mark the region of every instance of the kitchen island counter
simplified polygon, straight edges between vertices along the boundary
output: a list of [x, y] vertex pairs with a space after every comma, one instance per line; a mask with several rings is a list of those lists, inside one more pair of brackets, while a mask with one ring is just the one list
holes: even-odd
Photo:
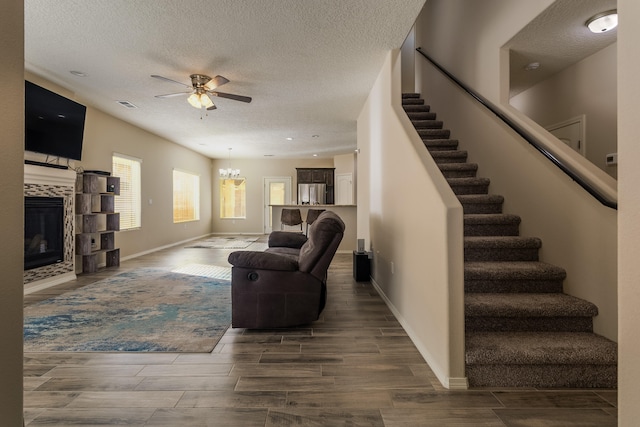
[[[292, 209], [300, 209], [303, 222], [306, 218], [308, 209], [323, 209], [333, 211], [342, 219], [345, 224], [345, 230], [343, 240], [338, 248], [338, 252], [345, 253], [349, 253], [356, 249], [357, 245], [357, 239], [356, 235], [357, 227], [357, 205], [346, 205], [324, 204], [311, 205], [307, 204], [302, 205], [294, 204], [276, 204], [272, 206], [272, 222], [273, 230], [281, 230], [281, 224], [280, 219], [283, 208]], [[286, 226], [284, 230], [296, 230], [295, 228]], [[306, 221], [303, 224], [303, 231], [306, 231]]]

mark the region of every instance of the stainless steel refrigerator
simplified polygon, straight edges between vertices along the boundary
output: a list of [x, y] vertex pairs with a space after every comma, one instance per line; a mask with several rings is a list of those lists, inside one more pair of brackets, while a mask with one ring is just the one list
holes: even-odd
[[326, 184], [322, 183], [323, 184], [298, 184], [298, 204], [311, 204], [309, 205], [326, 204]]

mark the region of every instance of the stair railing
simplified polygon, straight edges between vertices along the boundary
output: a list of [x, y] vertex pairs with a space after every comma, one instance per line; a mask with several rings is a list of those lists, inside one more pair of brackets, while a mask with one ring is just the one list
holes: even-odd
[[419, 47], [415, 49], [420, 54], [442, 73], [496, 116], [560, 169], [585, 190], [605, 206], [613, 209], [617, 209], [617, 201], [599, 191], [596, 187], [591, 184], [577, 171], [570, 166], [564, 163], [558, 158], [546, 149], [542, 143], [538, 139], [509, 117], [502, 112], [494, 105], [457, 78], [438, 63]]

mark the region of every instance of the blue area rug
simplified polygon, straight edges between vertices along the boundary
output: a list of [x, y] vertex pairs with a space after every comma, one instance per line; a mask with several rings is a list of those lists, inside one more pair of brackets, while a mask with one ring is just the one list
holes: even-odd
[[230, 281], [218, 277], [225, 277], [227, 268], [213, 266], [209, 269], [199, 268], [183, 268], [174, 272], [163, 269], [145, 268], [123, 273], [27, 307], [24, 311], [24, 348], [26, 352], [41, 351], [68, 351], [211, 352], [231, 323], [231, 296]]

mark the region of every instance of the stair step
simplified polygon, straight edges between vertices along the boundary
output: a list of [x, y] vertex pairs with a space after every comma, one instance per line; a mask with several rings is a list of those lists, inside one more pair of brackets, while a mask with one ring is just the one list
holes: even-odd
[[424, 100], [420, 98], [403, 98], [402, 101], [402, 105], [424, 105]]
[[442, 129], [443, 125], [443, 122], [439, 120], [413, 120], [412, 123], [416, 130], [427, 129]]
[[436, 163], [466, 163], [467, 157], [467, 152], [462, 150], [454, 150], [450, 151], [435, 151], [430, 153]]
[[444, 164], [437, 164], [442, 173], [445, 178], [475, 177], [476, 176], [478, 165], [474, 163], [448, 163]]
[[418, 113], [429, 112], [430, 110], [430, 106], [428, 105], [409, 105], [403, 104], [403, 109], [408, 113]]
[[407, 111], [406, 107], [405, 109], [405, 113], [406, 111], [407, 115], [412, 122], [416, 121], [425, 120], [435, 120], [436, 118], [436, 113], [431, 112], [427, 110], [428, 111], [421, 111], [413, 112]]
[[470, 331], [537, 331], [560, 332], [592, 332], [593, 328], [592, 318], [598, 314], [598, 310], [595, 305], [587, 301], [561, 293], [541, 293], [537, 294], [511, 293], [467, 293], [465, 297], [465, 330]]
[[552, 332], [473, 332], [466, 335], [466, 372], [470, 387], [528, 387], [561, 388], [615, 388], [617, 384], [617, 343], [592, 333]]
[[420, 98], [420, 93], [403, 93], [402, 96], [403, 99], [410, 98]]
[[464, 236], [514, 236], [519, 234], [519, 225], [521, 220], [519, 216], [508, 214], [464, 214]]
[[458, 146], [458, 140], [454, 139], [422, 139], [425, 146], [430, 152], [437, 151], [455, 151]]
[[446, 129], [417, 129], [418, 134], [423, 140], [432, 139], [449, 139], [450, 135], [450, 130]]
[[503, 196], [497, 195], [491, 195], [486, 194], [482, 195], [459, 195], [458, 199], [462, 205], [464, 214], [500, 214], [502, 211], [502, 207], [504, 199]]
[[539, 250], [542, 243], [540, 239], [531, 237], [509, 236], [470, 236], [464, 238], [464, 256], [465, 262], [500, 261], [538, 261]]
[[559, 267], [548, 263], [527, 261], [520, 261], [516, 262], [464, 262], [464, 282], [465, 292], [474, 293], [501, 293], [505, 292], [520, 293], [557, 293], [562, 292], [563, 282], [566, 277], [566, 271]]
[[490, 179], [484, 178], [471, 177], [469, 178], [447, 178], [447, 180], [455, 195], [481, 194], [487, 194], [490, 183]]

